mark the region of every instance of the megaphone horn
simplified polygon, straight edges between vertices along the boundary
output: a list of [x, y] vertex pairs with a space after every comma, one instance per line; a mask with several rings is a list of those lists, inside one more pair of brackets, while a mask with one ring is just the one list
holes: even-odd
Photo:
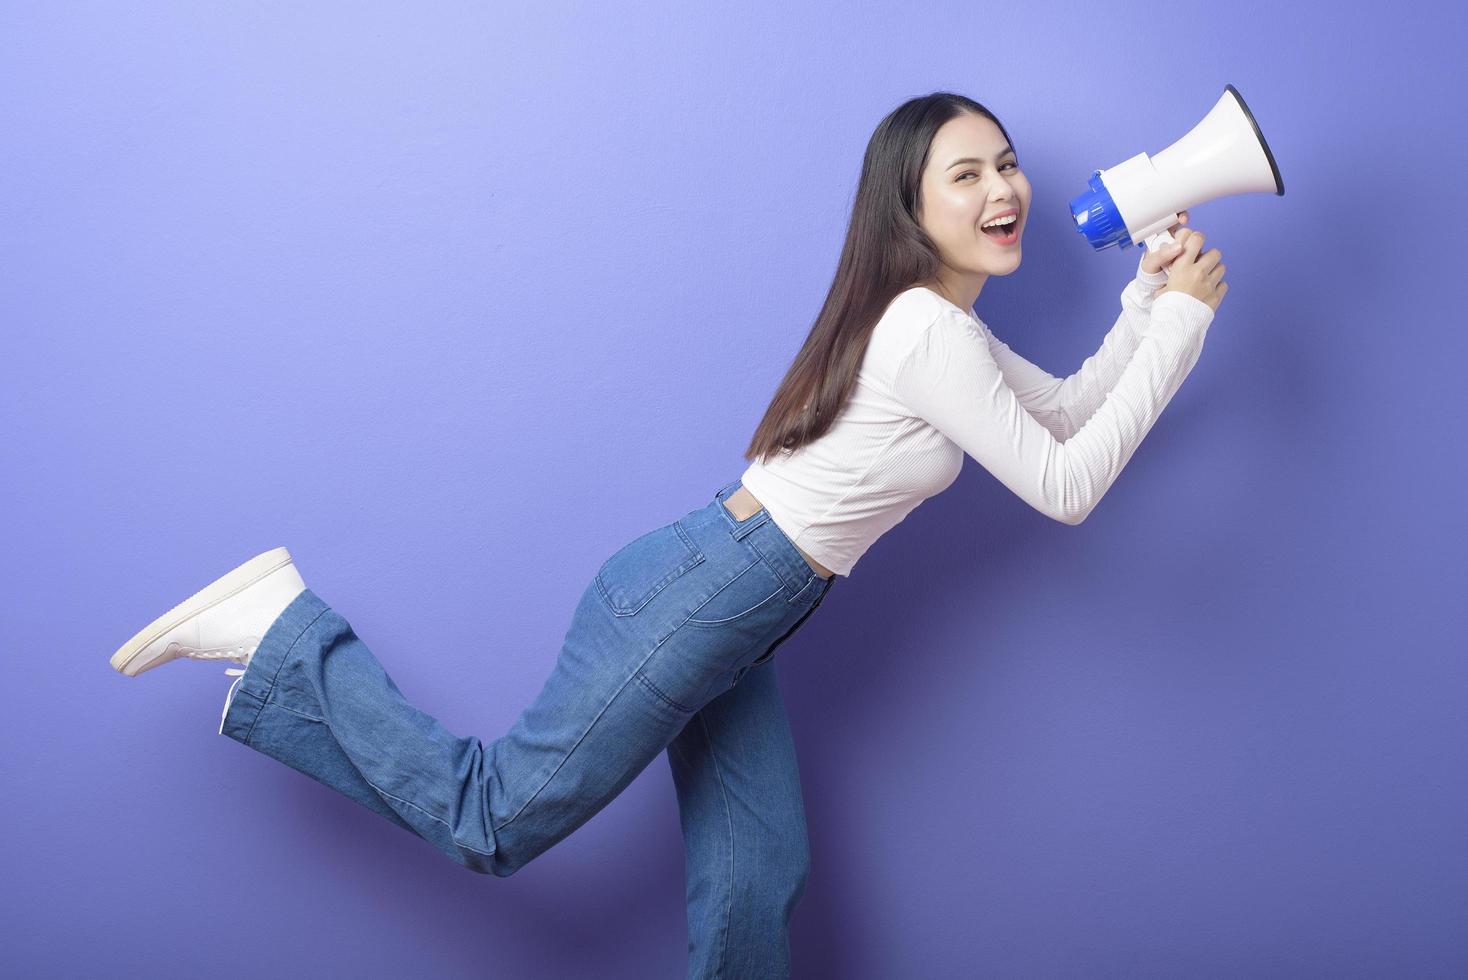
[[1207, 115], [1184, 136], [1154, 156], [1138, 154], [1109, 169], [1094, 171], [1087, 191], [1070, 202], [1075, 226], [1098, 251], [1119, 243], [1123, 247], [1144, 242], [1154, 250], [1174, 241], [1166, 230], [1177, 222], [1180, 212], [1207, 201], [1244, 193], [1269, 192], [1281, 197], [1285, 191], [1277, 163], [1255, 119], [1237, 89], [1231, 83]]

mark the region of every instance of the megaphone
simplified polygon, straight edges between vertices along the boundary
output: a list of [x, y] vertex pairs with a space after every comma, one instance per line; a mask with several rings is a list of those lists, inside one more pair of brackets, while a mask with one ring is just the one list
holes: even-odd
[[1207, 115], [1184, 136], [1154, 156], [1138, 154], [1109, 169], [1094, 171], [1087, 190], [1069, 204], [1076, 227], [1097, 251], [1118, 244], [1123, 248], [1144, 242], [1152, 252], [1175, 243], [1167, 229], [1177, 222], [1180, 212], [1202, 202], [1243, 193], [1270, 192], [1282, 197], [1284, 189], [1277, 163], [1255, 119], [1237, 89], [1231, 83]]

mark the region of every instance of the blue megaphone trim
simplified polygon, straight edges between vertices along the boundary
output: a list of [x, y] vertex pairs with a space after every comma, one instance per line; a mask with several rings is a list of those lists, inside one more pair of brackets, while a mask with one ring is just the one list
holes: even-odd
[[1089, 181], [1089, 190], [1073, 199], [1070, 204], [1071, 213], [1078, 232], [1084, 234], [1094, 249], [1099, 250], [1119, 244], [1124, 249], [1132, 245], [1130, 234], [1110, 194], [1100, 176], [1102, 171], [1096, 170]]

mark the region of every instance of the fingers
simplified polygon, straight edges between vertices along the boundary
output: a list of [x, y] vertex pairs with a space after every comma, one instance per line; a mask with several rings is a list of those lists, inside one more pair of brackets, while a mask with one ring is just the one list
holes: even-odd
[[1205, 253], [1199, 254], [1206, 237], [1202, 232], [1195, 230], [1189, 230], [1187, 239], [1184, 243], [1184, 249], [1188, 251], [1193, 261], [1205, 268], [1210, 268], [1221, 260], [1221, 251], [1216, 248], [1211, 249]]
[[1183, 246], [1179, 243], [1173, 243], [1150, 255], [1150, 261], [1146, 263], [1149, 272], [1158, 272], [1173, 265], [1183, 253]]
[[1149, 273], [1155, 273], [1161, 271], [1180, 256], [1182, 248], [1182, 240], [1174, 238], [1173, 243], [1153, 249], [1149, 246], [1143, 258], [1142, 268]]
[[[1183, 229], [1173, 236], [1180, 252], [1194, 246], [1194, 240], [1197, 239], [1197, 244], [1201, 245], [1202, 237], [1202, 233], [1192, 229]], [[1194, 247], [1194, 254], [1196, 254], [1196, 247]]]

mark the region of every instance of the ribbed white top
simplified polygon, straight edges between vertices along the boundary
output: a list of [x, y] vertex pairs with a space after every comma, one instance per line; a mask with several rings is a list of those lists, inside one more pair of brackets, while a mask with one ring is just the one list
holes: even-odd
[[1029, 505], [1062, 523], [1079, 524], [1102, 499], [1196, 362], [1215, 312], [1200, 299], [1173, 291], [1153, 300], [1150, 292], [1167, 281], [1167, 273], [1143, 273], [1139, 270], [1121, 294], [1121, 313], [1096, 352], [1073, 375], [1060, 380], [1012, 351], [978, 318], [925, 287], [913, 287], [894, 297], [874, 330], [850, 398], [827, 433], [798, 451], [751, 464], [740, 479], [792, 541], [836, 574], [847, 576], [866, 549], [924, 500], [954, 483], [967, 453]]

